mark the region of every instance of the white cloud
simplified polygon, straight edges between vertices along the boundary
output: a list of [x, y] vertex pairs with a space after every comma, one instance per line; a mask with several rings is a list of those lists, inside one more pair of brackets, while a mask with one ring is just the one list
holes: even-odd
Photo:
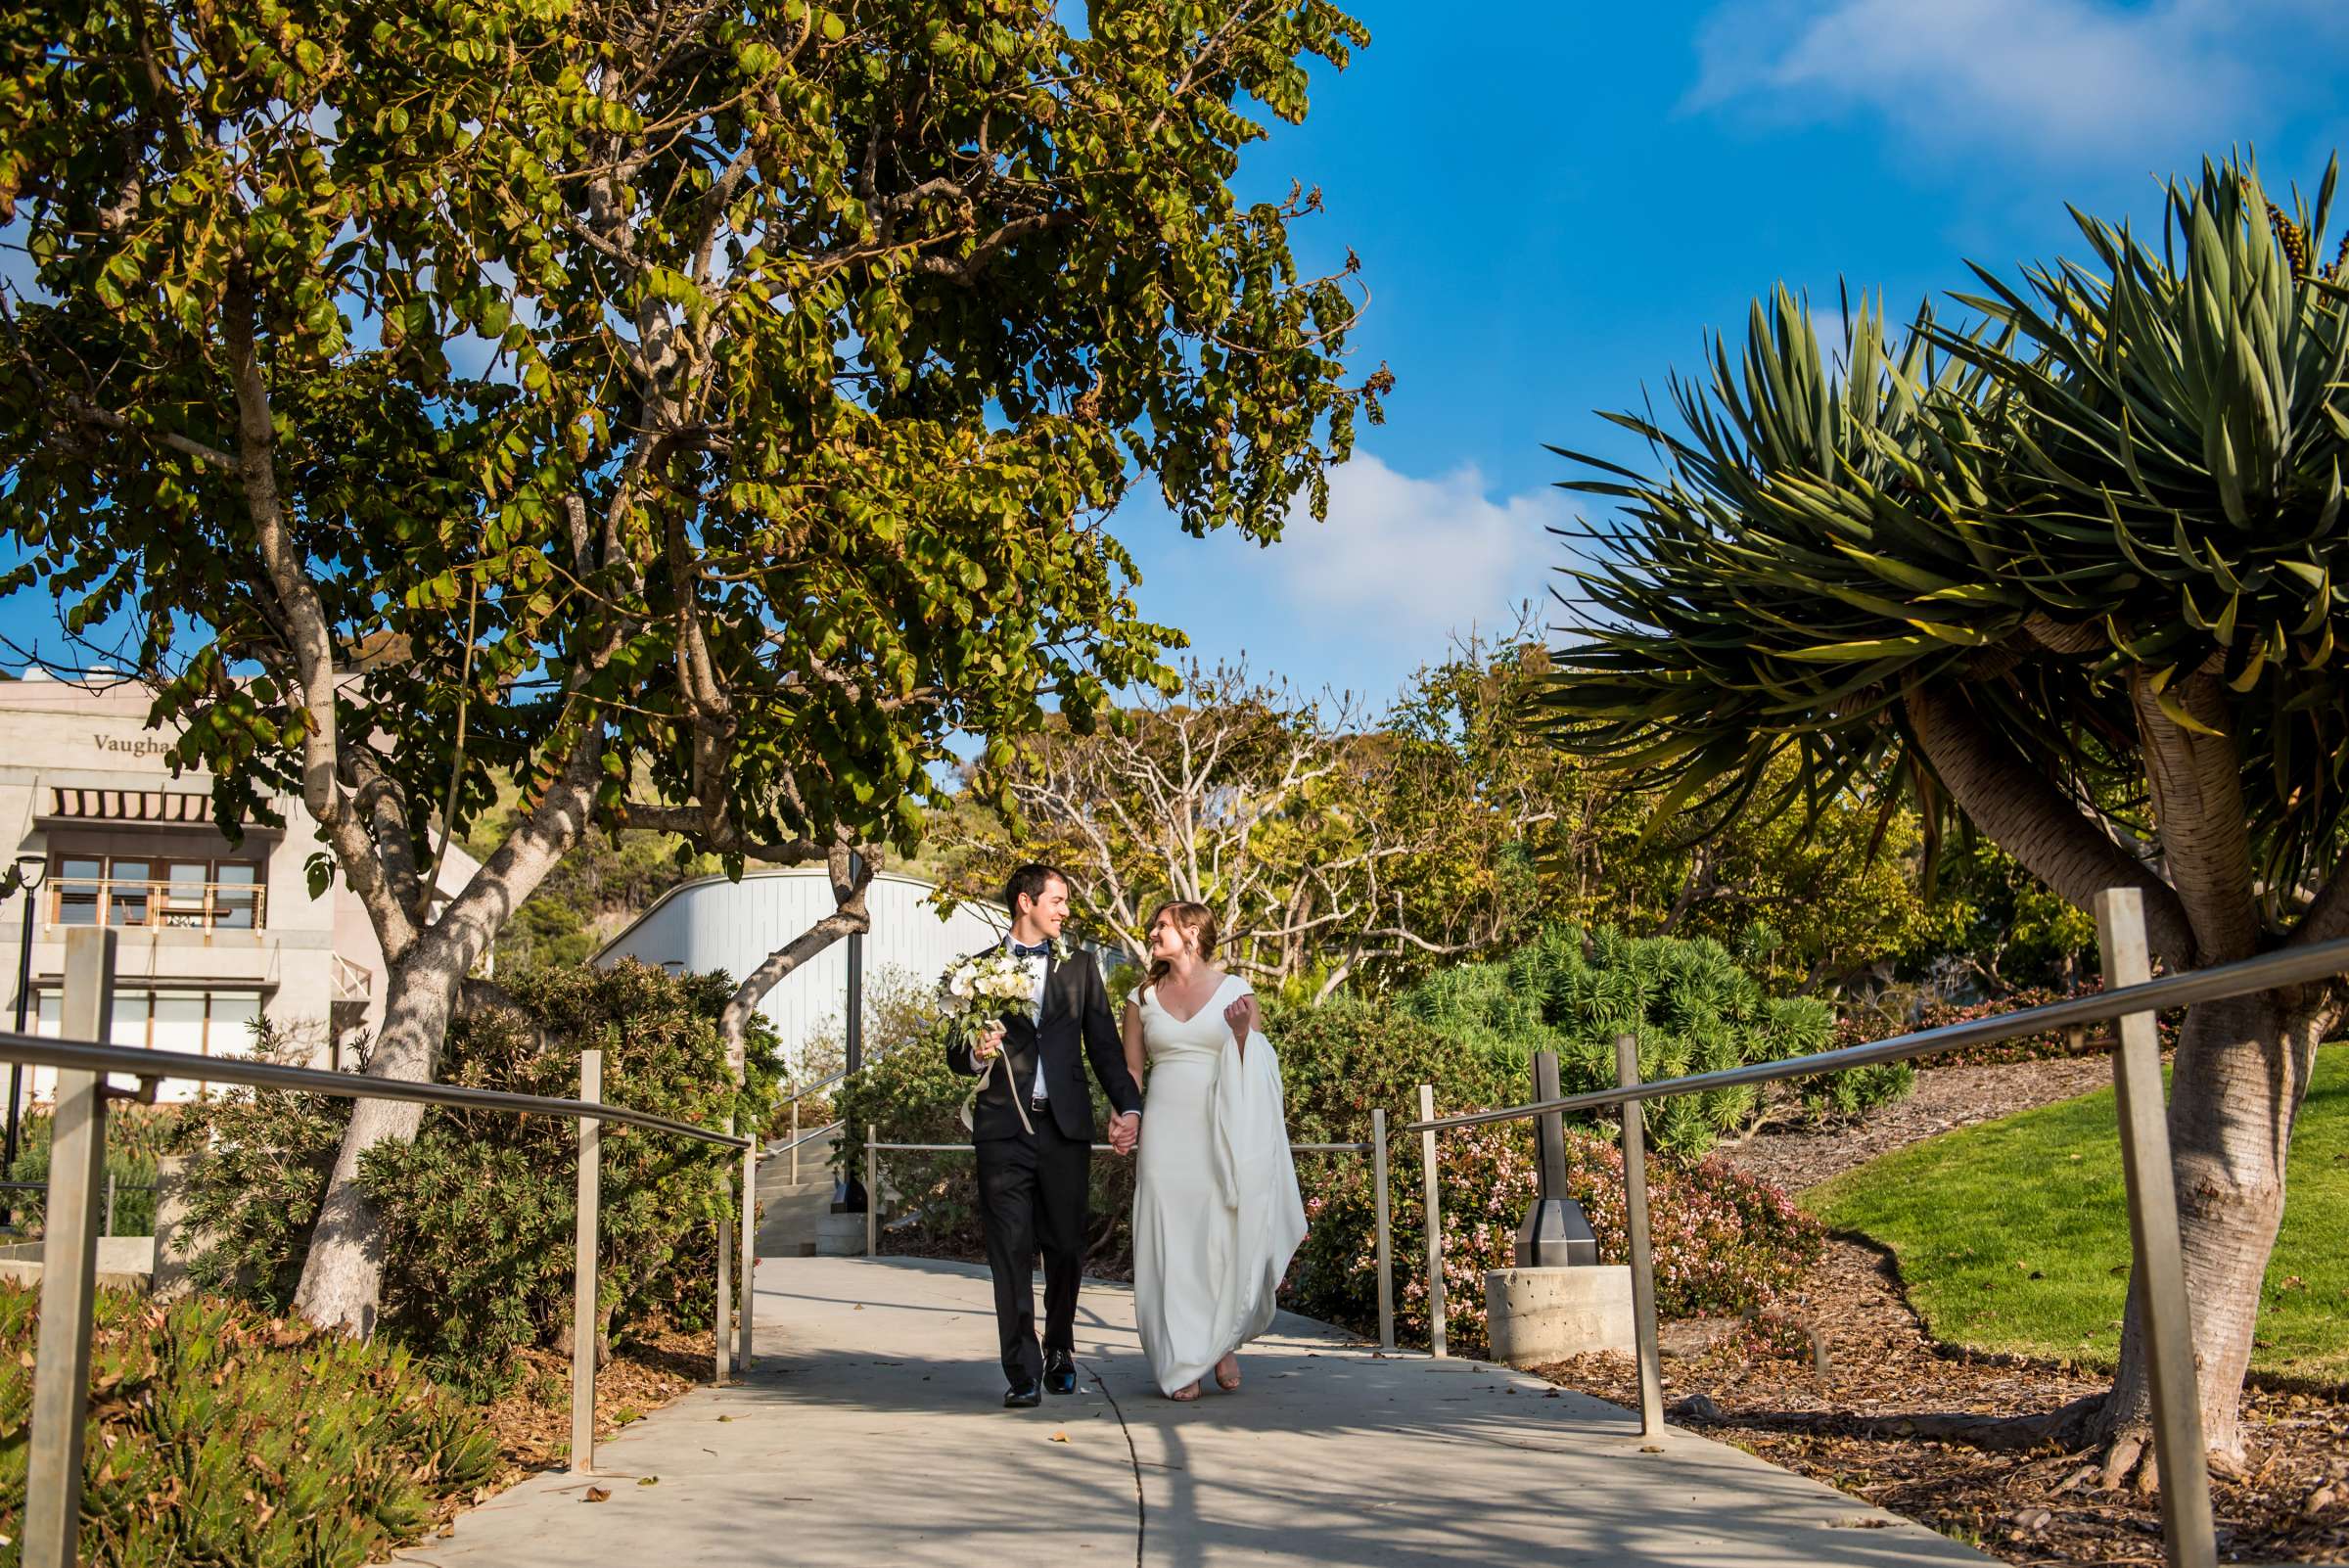
[[2158, 0], [2128, 6], [2107, 0], [1731, 0], [1710, 17], [1699, 37], [1701, 78], [1684, 106], [1698, 110], [1742, 101], [1804, 117], [1870, 110], [1924, 144], [1945, 152], [1984, 143], [2045, 162], [2166, 154], [2178, 145], [2223, 146], [2294, 76], [2295, 50], [2323, 44], [2311, 34], [2338, 31], [2313, 0]]
[[1283, 598], [1300, 618], [1354, 638], [1406, 644], [1432, 655], [1450, 633], [1511, 623], [1514, 607], [1544, 592], [1548, 569], [1560, 560], [1560, 542], [1544, 529], [1569, 520], [1573, 509], [1564, 493], [1547, 487], [1493, 499], [1478, 469], [1467, 464], [1438, 479], [1410, 478], [1371, 456], [1359, 455], [1331, 475], [1326, 522], [1315, 524], [1300, 503], [1278, 546], [1259, 558], [1277, 577]]

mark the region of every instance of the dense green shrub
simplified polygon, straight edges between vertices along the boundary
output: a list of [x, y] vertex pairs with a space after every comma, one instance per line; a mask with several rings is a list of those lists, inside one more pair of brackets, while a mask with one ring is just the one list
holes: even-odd
[[[142, 1568], [194, 1564], [297, 1564], [353, 1568], [424, 1534], [438, 1503], [470, 1493], [494, 1477], [498, 1448], [461, 1402], [435, 1386], [401, 1347], [322, 1334], [215, 1299], [192, 1298], [159, 1309], [130, 1294], [105, 1291], [98, 1298], [92, 1360], [93, 1399], [85, 1453], [79, 1551], [82, 1560]], [[24, 1501], [37, 1290], [0, 1282], [0, 1537], [20, 1541]], [[13, 1544], [0, 1561], [21, 1560]]]
[[[1606, 928], [1589, 933], [1560, 928], [1497, 963], [1462, 965], [1438, 973], [1398, 998], [1401, 1009], [1489, 1059], [1515, 1084], [1527, 1084], [1526, 1068], [1536, 1050], [1556, 1051], [1564, 1093], [1610, 1088], [1618, 1082], [1614, 1038], [1627, 1032], [1636, 1039], [1641, 1077], [1650, 1081], [1793, 1057], [1827, 1048], [1835, 1038], [1833, 1009], [1814, 997], [1770, 997], [1726, 949], [1712, 940], [1632, 939]], [[1658, 1101], [1649, 1109], [1649, 1137], [1659, 1150], [1694, 1155], [1754, 1121], [1763, 1103], [1757, 1088], [1744, 1086]], [[1891, 1080], [1877, 1080], [1874, 1088], [1893, 1089]]]
[[[156, 1198], [153, 1190], [159, 1159], [173, 1145], [182, 1120], [178, 1106], [152, 1107], [118, 1101], [108, 1110], [107, 1170], [117, 1185], [113, 1234], [129, 1236], [153, 1233]], [[20, 1126], [19, 1157], [8, 1170], [9, 1181], [45, 1182], [48, 1177], [52, 1114], [43, 1109], [24, 1115]], [[42, 1190], [11, 1190], [0, 1194], [0, 1206], [13, 1210], [16, 1226], [28, 1232], [41, 1226], [47, 1196]]]
[[[1777, 1189], [1712, 1159], [1691, 1162], [1650, 1157], [1650, 1219], [1658, 1313], [1665, 1317], [1730, 1314], [1769, 1308], [1819, 1256], [1823, 1231]], [[1442, 1201], [1449, 1344], [1471, 1356], [1487, 1351], [1484, 1290], [1486, 1271], [1512, 1266], [1515, 1233], [1538, 1190], [1531, 1130], [1525, 1124], [1502, 1124], [1449, 1132], [1439, 1137], [1438, 1168]], [[1306, 1183], [1310, 1232], [1290, 1274], [1288, 1299], [1295, 1310], [1369, 1333], [1376, 1329], [1375, 1195], [1365, 1164], [1348, 1160]], [[1423, 1171], [1417, 1138], [1395, 1143], [1390, 1195], [1398, 1341], [1424, 1344], [1429, 1334]], [[1585, 1208], [1605, 1263], [1628, 1261], [1621, 1151], [1610, 1141], [1570, 1129], [1566, 1140], [1568, 1192]]]
[[[403, 1341], [467, 1378], [497, 1377], [517, 1347], [557, 1343], [570, 1324], [576, 1133], [569, 1120], [432, 1108], [413, 1142], [379, 1145], [362, 1166], [367, 1190], [386, 1220], [385, 1324]], [[751, 1084], [739, 1096], [731, 1084], [714, 1020], [732, 987], [721, 977], [675, 977], [626, 961], [610, 969], [536, 969], [512, 978], [507, 988], [514, 1005], [474, 1011], [451, 1026], [440, 1073], [442, 1082], [567, 1098], [576, 1096], [581, 1048], [603, 1047], [605, 1099], [707, 1127], [762, 1119], [777, 1077], [771, 1033], [756, 1026], [749, 1054]], [[201, 1286], [238, 1290], [276, 1310], [288, 1303], [348, 1103], [266, 1092], [234, 1094], [197, 1113], [210, 1150], [191, 1174], [191, 1217], [216, 1238], [193, 1267]], [[738, 1157], [733, 1150], [607, 1123], [602, 1145], [600, 1306], [605, 1333], [623, 1337], [635, 1323], [708, 1320], [717, 1223], [735, 1212], [725, 1184]]]

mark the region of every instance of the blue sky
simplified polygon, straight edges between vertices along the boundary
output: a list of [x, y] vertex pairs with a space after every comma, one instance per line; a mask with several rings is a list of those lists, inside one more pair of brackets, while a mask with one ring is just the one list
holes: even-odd
[[1359, 251], [1374, 300], [1354, 350], [1363, 371], [1386, 360], [1399, 378], [1386, 428], [1365, 431], [1322, 526], [1301, 521], [1269, 551], [1231, 537], [1187, 540], [1148, 502], [1128, 504], [1118, 528], [1142, 564], [1144, 609], [1190, 630], [1203, 657], [1237, 653], [1307, 687], [1349, 686], [1380, 702], [1457, 629], [1510, 622], [1510, 605], [1543, 593], [1564, 549], [1542, 526], [1572, 516], [1572, 499], [1550, 487], [1568, 469], [1543, 442], [1625, 456], [1628, 440], [1591, 412], [1634, 405], [1673, 368], [1697, 365], [1708, 328], [1741, 329], [1749, 301], [1783, 279], [1832, 319], [1839, 276], [1905, 314], [1926, 294], [1967, 286], [1966, 258], [2000, 269], [2080, 249], [2065, 203], [2104, 216], [2158, 216], [2157, 178], [2236, 144], [2255, 145], [2267, 182], [2314, 185], [2333, 148], [2349, 144], [2349, 11], [2316, 0], [2108, 4], [2108, 0], [1730, 0], [1713, 5], [1442, 7], [1413, 0], [1361, 1], [1374, 41], [1342, 75], [1323, 74], [1309, 120], [1252, 152], [1250, 189], [1276, 196], [1292, 177], [1322, 187], [1328, 210], [1297, 235], [1309, 262]]
[[[1545, 441], [1626, 456], [1626, 440], [1591, 412], [1635, 404], [1674, 367], [1697, 364], [1707, 329], [1741, 326], [1749, 300], [1784, 279], [1831, 316], [1839, 277], [1908, 312], [1925, 294], [1965, 285], [1964, 258], [2002, 269], [2076, 248], [2065, 203], [2107, 216], [2157, 214], [2156, 178], [2232, 145], [2256, 144], [2269, 182], [2315, 181], [2333, 148], [2349, 142], [2349, 13], [2332, 0], [1746, 0], [1628, 6], [1355, 0], [1374, 39], [1344, 74], [1322, 72], [1308, 122], [1253, 149], [1242, 174], [1248, 195], [1278, 198], [1293, 178], [1322, 188], [1327, 208], [1295, 236], [1305, 264], [1329, 269], [1353, 247], [1374, 297], [1354, 350], [1361, 373], [1386, 361], [1400, 378], [1385, 428], [1365, 429], [1323, 525], [1301, 520], [1268, 551], [1231, 536], [1186, 539], [1147, 496], [1127, 505], [1113, 525], [1142, 563], [1144, 610], [1190, 631], [1203, 658], [1238, 655], [1308, 689], [1350, 688], [1381, 704], [1410, 669], [1473, 625], [1511, 624], [1514, 605], [1543, 594], [1563, 552], [1543, 527], [1573, 515]], [[20, 598], [0, 606], [0, 630], [54, 646], [50, 607]]]

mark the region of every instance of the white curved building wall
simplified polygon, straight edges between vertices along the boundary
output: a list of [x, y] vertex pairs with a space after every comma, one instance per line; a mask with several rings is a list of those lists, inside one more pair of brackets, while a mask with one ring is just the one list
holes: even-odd
[[[835, 908], [829, 878], [820, 868], [747, 871], [739, 884], [719, 877], [697, 880], [673, 888], [598, 951], [593, 961], [601, 967], [630, 957], [676, 972], [703, 973], [717, 969], [737, 980]], [[864, 943], [864, 976], [869, 989], [885, 969], [900, 969], [927, 985], [952, 960], [1001, 941], [1006, 921], [999, 909], [966, 904], [944, 918], [927, 901], [931, 883], [887, 873], [876, 876], [867, 896], [872, 924]], [[845, 1011], [849, 946], [839, 941], [770, 991], [760, 1009], [775, 1024], [786, 1060], [797, 1064], [802, 1045], [813, 1033], [838, 1028]]]

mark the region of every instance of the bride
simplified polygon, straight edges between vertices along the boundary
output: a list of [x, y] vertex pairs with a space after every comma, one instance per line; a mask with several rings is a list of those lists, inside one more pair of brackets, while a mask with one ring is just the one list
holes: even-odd
[[1219, 930], [1213, 910], [1197, 902], [1169, 902], [1156, 911], [1148, 932], [1149, 977], [1127, 1000], [1122, 1027], [1128, 1065], [1140, 1082], [1146, 1057], [1150, 1065], [1132, 1222], [1137, 1314], [1142, 1342], [1161, 1391], [1180, 1402], [1198, 1398], [1200, 1377], [1212, 1368], [1220, 1388], [1236, 1392], [1241, 1380], [1235, 1351], [1270, 1325], [1278, 1284], [1307, 1228], [1283, 1115], [1279, 1062], [1260, 1027], [1258, 1002], [1244, 982], [1209, 964]]

